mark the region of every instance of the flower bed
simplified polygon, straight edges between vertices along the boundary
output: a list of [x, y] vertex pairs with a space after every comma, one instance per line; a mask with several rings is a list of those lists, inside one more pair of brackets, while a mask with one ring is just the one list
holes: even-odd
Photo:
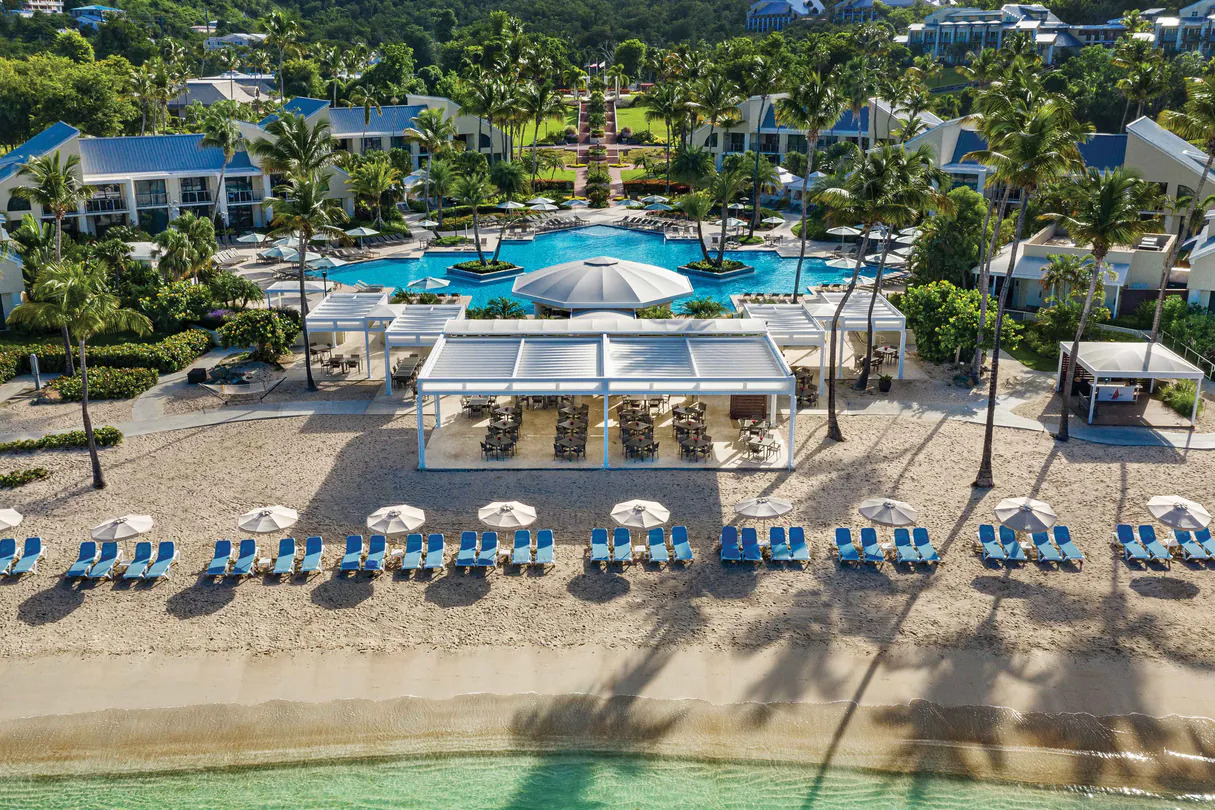
[[[209, 332], [199, 329], [190, 329], [167, 337], [156, 343], [131, 343], [88, 347], [86, 355], [90, 367], [131, 368], [151, 369], [165, 374], [181, 370], [214, 346], [214, 339]], [[36, 354], [41, 372], [61, 372], [64, 368], [64, 351], [62, 343], [48, 342], [44, 343], [9, 347], [0, 352], [0, 382], [7, 381], [18, 374], [30, 372], [29, 355]]]
[[[38, 439], [22, 440], [0, 443], [0, 453], [29, 453], [41, 450], [51, 450], [87, 447], [87, 439], [84, 430], [76, 430], [61, 433], [49, 434]], [[123, 434], [118, 429], [110, 426], [105, 426], [95, 429], [94, 434], [95, 442], [100, 447], [113, 446], [122, 442]]]
[[703, 260], [698, 260], [679, 267], [678, 271], [687, 274], [708, 276], [719, 278], [738, 276], [754, 272], [754, 267], [735, 260], [723, 260], [721, 265]]
[[500, 261], [488, 261], [484, 264], [475, 259], [458, 263], [447, 268], [447, 274], [476, 282], [490, 281], [518, 274], [523, 272], [523, 268], [510, 262]]
[[[129, 399], [137, 396], [155, 385], [159, 375], [155, 369], [147, 368], [111, 368], [102, 366], [89, 369], [89, 400], [118, 399]], [[81, 379], [79, 375], [59, 377], [47, 384], [46, 389], [58, 391], [63, 400], [80, 401], [82, 397]]]

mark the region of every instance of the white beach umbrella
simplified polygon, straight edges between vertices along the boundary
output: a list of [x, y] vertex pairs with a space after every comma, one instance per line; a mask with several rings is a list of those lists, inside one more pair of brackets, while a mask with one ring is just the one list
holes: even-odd
[[735, 504], [734, 509], [735, 513], [743, 516], [767, 520], [784, 514], [792, 510], [793, 506], [790, 502], [777, 498], [764, 496], [755, 498], [746, 499]]
[[881, 497], [865, 499], [861, 504], [859, 510], [861, 515], [876, 523], [893, 526], [906, 526], [915, 524], [917, 520], [917, 510], [911, 504], [893, 499]]
[[410, 282], [406, 285], [411, 288], [420, 288], [426, 290], [442, 288], [449, 286], [450, 281], [443, 279], [428, 276]]
[[526, 205], [552, 205], [555, 201], [552, 199], [544, 197], [535, 197], [526, 201]]
[[482, 522], [491, 527], [507, 529], [519, 528], [527, 526], [534, 522], [537, 517], [535, 508], [514, 500], [505, 502], [492, 502], [478, 510], [478, 517]]
[[761, 220], [761, 224], [766, 224], [777, 225], [784, 224], [785, 221], [783, 217], [777, 216], [769, 216]]
[[296, 254], [295, 250], [285, 247], [276, 245], [262, 252], [260, 256], [267, 259], [282, 259], [289, 254]]
[[438, 227], [440, 223], [434, 220], [430, 219], [425, 219], [417, 223], [418, 227], [429, 229], [430, 228]]
[[551, 203], [539, 203], [530, 206], [529, 210], [543, 212], [554, 211], [559, 210], [559, 207]]
[[[292, 263], [298, 261], [299, 255], [298, 250], [287, 249], [283, 249], [283, 253], [282, 258], [284, 262]], [[322, 258], [321, 254], [311, 251], [305, 251], [305, 262], [310, 263], [318, 260]]]
[[835, 269], [853, 269], [855, 266], [855, 261], [850, 259], [839, 258], [837, 259], [832, 259], [825, 262], [825, 266]]
[[832, 235], [844, 237], [849, 236], [858, 236], [863, 232], [856, 228], [848, 226], [837, 226], [827, 230], [826, 233]]
[[739, 228], [747, 225], [746, 221], [741, 220], [733, 217], [731, 217], [726, 220], [726, 226], [730, 228]]
[[374, 236], [379, 235], [380, 232], [370, 227], [361, 226], [343, 232], [348, 236], [358, 238]]
[[898, 236], [893, 241], [897, 244], [908, 246], [914, 245], [918, 237], [910, 236]]
[[616, 523], [624, 527], [647, 529], [658, 526], [668, 521], [670, 517], [669, 510], [659, 503], [654, 501], [635, 499], [616, 504], [611, 511], [611, 516]]
[[1059, 520], [1049, 503], [1027, 497], [1017, 497], [1002, 500], [995, 508], [996, 517], [1004, 526], [1017, 532], [1042, 532], [1054, 525]]
[[651, 195], [641, 198], [641, 201], [645, 203], [666, 203], [670, 199], [664, 196], [654, 194], [656, 195]]
[[330, 257], [322, 257], [308, 261], [308, 266], [314, 269], [332, 269], [344, 266], [347, 262], [338, 258]]
[[14, 509], [8, 508], [0, 509], [0, 528], [7, 530], [14, 528], [21, 523], [24, 516]]
[[658, 202], [660, 203], [652, 203], [645, 206], [643, 210], [652, 211], [669, 211], [673, 210], [673, 207], [665, 203]]
[[588, 200], [578, 199], [570, 199], [562, 203], [562, 207], [568, 208], [581, 207], [585, 207], [589, 205]]
[[125, 540], [149, 532], [155, 525], [153, 519], [150, 515], [143, 515], [129, 514], [124, 516], [117, 517], [97, 525], [92, 528], [90, 535], [94, 540], [104, 541]]
[[279, 505], [258, 508], [245, 513], [238, 520], [238, 527], [245, 531], [257, 534], [270, 533], [280, 531], [293, 525], [298, 521], [298, 512], [293, 509]]
[[1148, 511], [1161, 523], [1168, 527], [1185, 531], [1202, 529], [1211, 523], [1213, 517], [1202, 505], [1188, 499], [1174, 495], [1156, 496], [1147, 501]]
[[266, 240], [267, 235], [255, 232], [252, 232], [238, 237], [236, 241], [243, 244], [260, 244]]
[[289, 248], [297, 246], [299, 241], [297, 235], [293, 235], [277, 239], [272, 243], [274, 247]]
[[370, 531], [386, 535], [394, 535], [412, 531], [424, 524], [426, 518], [423, 510], [407, 505], [403, 504], [383, 507], [369, 515], [366, 521], [366, 526]]
[[501, 203], [496, 206], [499, 209], [511, 211], [525, 208], [526, 206], [517, 202], [508, 200]]
[[915, 238], [921, 235], [922, 231], [920, 228], [912, 226], [898, 231], [898, 235], [903, 236], [909, 236]]
[[623, 202], [621, 206], [632, 209], [643, 208], [645, 203], [635, 200], [630, 199]]
[[311, 241], [316, 242], [330, 242], [340, 238], [340, 237], [327, 233], [318, 233], [311, 236]]

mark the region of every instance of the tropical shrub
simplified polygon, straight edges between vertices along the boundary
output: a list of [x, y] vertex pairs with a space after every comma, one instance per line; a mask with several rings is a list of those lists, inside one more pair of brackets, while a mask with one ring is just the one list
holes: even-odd
[[668, 319], [673, 317], [672, 311], [669, 305], [663, 304], [649, 307], [637, 310], [636, 317], [640, 319]]
[[[1059, 342], [1071, 342], [1075, 336], [1083, 306], [1083, 291], [1078, 291], [1064, 300], [1050, 299], [1051, 304], [1039, 310], [1036, 321], [1031, 324], [1025, 333], [1025, 339], [1028, 346], [1036, 352], [1048, 357], [1058, 357]], [[1108, 321], [1110, 317], [1110, 310], [1105, 307], [1093, 305], [1083, 338], [1092, 340], [1100, 329], [1100, 325]]]
[[261, 299], [264, 294], [261, 288], [250, 279], [235, 274], [229, 271], [220, 271], [211, 277], [207, 284], [213, 299], [229, 308], [246, 307], [253, 301]]
[[572, 193], [574, 186], [573, 180], [557, 179], [549, 179], [540, 177], [531, 182], [534, 192], [549, 191], [558, 191]]
[[588, 187], [586, 193], [587, 198], [592, 208], [603, 208], [607, 207], [610, 194], [609, 188], [605, 186], [597, 186], [593, 188]]
[[[29, 453], [41, 450], [54, 450], [87, 447], [87, 438], [83, 429], [59, 433], [49, 434], [38, 439], [20, 440], [0, 443], [0, 453]], [[111, 426], [104, 426], [94, 430], [95, 443], [100, 447], [114, 446], [122, 442], [123, 434], [118, 429]]]
[[0, 474], [0, 488], [6, 489], [19, 487], [35, 481], [44, 479], [50, 476], [50, 471], [45, 468], [39, 467], [19, 469], [9, 473]]
[[215, 299], [207, 285], [200, 285], [182, 281], [166, 284], [135, 301], [135, 309], [149, 318], [158, 332], [173, 332], [181, 329], [185, 323], [196, 322], [215, 307]]
[[[90, 367], [104, 367], [127, 368], [136, 367], [151, 368], [163, 373], [179, 371], [215, 345], [211, 334], [205, 330], [190, 329], [167, 337], [156, 343], [132, 343], [96, 346], [88, 346], [86, 356]], [[50, 373], [62, 372], [64, 368], [64, 350], [62, 344], [46, 343], [9, 347], [0, 353], [0, 383], [20, 373], [30, 373], [29, 354], [37, 355], [40, 371]]]
[[[929, 284], [909, 288], [902, 297], [898, 306], [905, 314], [908, 326], [916, 336], [917, 355], [922, 359], [935, 362], [951, 361], [958, 352], [964, 357], [973, 353], [976, 344], [979, 308], [979, 294], [977, 290], [964, 290], [947, 281], [937, 281]], [[1004, 347], [1015, 350], [1023, 328], [1010, 318], [1004, 318], [1001, 340]], [[989, 297], [989, 317], [995, 312], [996, 304], [994, 297]], [[986, 329], [986, 345], [990, 346], [992, 330]]]
[[[1197, 393], [1197, 386], [1194, 380], [1173, 380], [1163, 385], [1160, 391], [1161, 398], [1164, 403], [1183, 416], [1188, 417], [1193, 413], [1194, 404]], [[1198, 406], [1200, 414], [1206, 404], [1200, 400]]]
[[726, 311], [726, 307], [716, 299], [706, 296], [685, 301], [682, 306], [683, 312], [695, 318], [708, 319], [721, 317]]
[[518, 300], [506, 297], [496, 297], [488, 301], [485, 307], [469, 307], [466, 312], [467, 318], [472, 319], [521, 319], [526, 317], [526, 311]]
[[[623, 180], [623, 188], [629, 196], [641, 197], [656, 194], [666, 195], [667, 181], [662, 179], [646, 178]], [[671, 182], [670, 187], [671, 194], [683, 194], [691, 190], [685, 183]]]
[[220, 343], [224, 348], [239, 347], [254, 347], [250, 353], [250, 359], [274, 363], [289, 350], [299, 332], [298, 327], [280, 313], [272, 310], [247, 310], [231, 317], [219, 330]]
[[[137, 396], [155, 385], [159, 376], [155, 369], [147, 368], [114, 368], [99, 366], [88, 370], [89, 400], [120, 399], [129, 399]], [[47, 384], [46, 389], [57, 391], [64, 400], [73, 401], [80, 401], [82, 397], [81, 377], [77, 375], [61, 376]]]
[[438, 237], [431, 242], [431, 247], [447, 247], [458, 246], [470, 243], [472, 240], [465, 236], [453, 235], [449, 236]]
[[726, 272], [736, 270], [745, 266], [743, 262], [729, 259], [724, 259], [720, 265], [715, 263], [715, 261], [707, 261], [702, 259], [687, 263], [687, 267], [695, 270], [709, 272]]
[[454, 268], [469, 272], [484, 274], [508, 270], [518, 266], [508, 261], [500, 261], [487, 260], [483, 265], [481, 261], [475, 259], [468, 261], [460, 262], [453, 265]]

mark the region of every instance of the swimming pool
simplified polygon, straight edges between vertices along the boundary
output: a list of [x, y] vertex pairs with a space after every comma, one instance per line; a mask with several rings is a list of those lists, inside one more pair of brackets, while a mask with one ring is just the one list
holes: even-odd
[[[528, 272], [575, 259], [604, 255], [641, 262], [673, 270], [682, 265], [702, 258], [695, 242], [668, 242], [659, 234], [632, 231], [614, 226], [595, 225], [539, 235], [531, 242], [506, 242], [499, 257], [522, 266]], [[751, 291], [792, 293], [797, 259], [784, 259], [771, 251], [747, 251], [732, 255], [755, 267], [755, 273], [722, 280], [691, 276], [695, 297], [711, 297], [727, 304], [731, 295]], [[330, 279], [346, 284], [358, 281], [394, 287], [404, 287], [411, 281], [430, 276], [446, 279], [446, 269], [456, 262], [468, 260], [468, 254], [436, 253], [413, 259], [386, 258], [351, 264], [330, 272]], [[471, 295], [473, 306], [482, 306], [493, 297], [510, 296], [515, 276], [485, 283], [477, 283], [454, 279], [444, 291]], [[803, 267], [802, 286], [847, 280], [849, 271], [827, 267], [823, 259], [807, 258]]]

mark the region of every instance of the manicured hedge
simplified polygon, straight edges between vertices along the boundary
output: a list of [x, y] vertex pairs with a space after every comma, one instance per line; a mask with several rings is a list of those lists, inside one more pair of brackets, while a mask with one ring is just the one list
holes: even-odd
[[572, 193], [575, 183], [571, 180], [539, 177], [532, 181], [533, 191], [537, 192], [542, 191], [563, 191]]
[[[163, 374], [181, 370], [214, 346], [214, 340], [210, 332], [199, 329], [190, 329], [167, 337], [156, 343], [130, 343], [88, 347], [87, 360], [91, 367], [134, 368], [153, 369]], [[56, 373], [64, 371], [64, 353], [62, 343], [49, 342], [7, 348], [0, 352], [0, 382], [7, 381], [18, 374], [30, 372], [28, 359], [30, 354], [36, 354], [41, 372]]]
[[[76, 430], [61, 433], [49, 434], [38, 439], [16, 441], [0, 443], [0, 453], [28, 453], [40, 450], [51, 450], [87, 447], [87, 439], [84, 430]], [[95, 429], [94, 436], [96, 444], [101, 447], [118, 445], [122, 440], [124, 435], [118, 429], [110, 426], [105, 426]]]
[[510, 262], [500, 260], [496, 262], [488, 259], [484, 265], [478, 260], [474, 259], [469, 261], [460, 262], [452, 265], [457, 269], [468, 272], [479, 273], [492, 273], [512, 269], [518, 266]]
[[[159, 375], [155, 369], [147, 368], [111, 368], [102, 366], [89, 369], [89, 400], [120, 399], [127, 399], [135, 397], [154, 386], [157, 382]], [[47, 385], [48, 389], [57, 390], [63, 399], [71, 401], [80, 401], [82, 397], [81, 379], [79, 375], [58, 377]]]
[[[632, 179], [623, 181], [623, 186], [627, 194], [631, 195], [642, 193], [641, 196], [647, 196], [653, 194], [666, 194], [667, 180], [649, 178], [647, 179]], [[681, 194], [686, 193], [691, 189], [685, 184], [671, 181], [670, 188], [671, 194]]]
[[32, 482], [38, 480], [44, 479], [50, 476], [50, 471], [41, 467], [35, 467], [16, 470], [10, 473], [0, 474], [0, 489], [16, 488]]

